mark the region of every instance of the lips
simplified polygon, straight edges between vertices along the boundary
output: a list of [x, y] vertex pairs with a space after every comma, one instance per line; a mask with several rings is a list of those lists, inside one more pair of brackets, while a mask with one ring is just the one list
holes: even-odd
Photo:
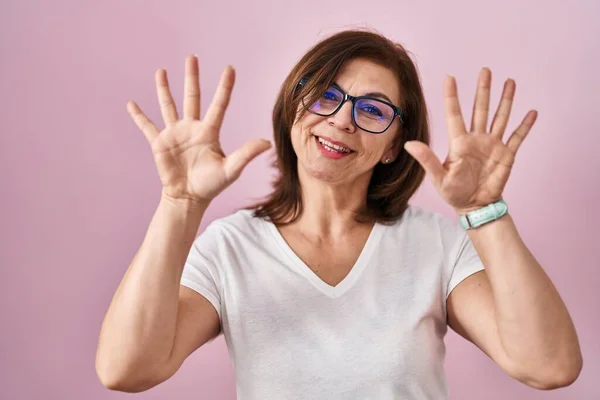
[[321, 139], [321, 143], [333, 148], [336, 150], [341, 151], [345, 153], [350, 153], [355, 151], [351, 148], [351, 147], [344, 143], [339, 141], [336, 141], [328, 137], [320, 135], [314, 135], [317, 139], [317, 140]]

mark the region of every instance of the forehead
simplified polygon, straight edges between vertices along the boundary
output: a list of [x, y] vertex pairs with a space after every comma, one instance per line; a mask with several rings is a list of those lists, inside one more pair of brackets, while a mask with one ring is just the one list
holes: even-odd
[[391, 99], [394, 104], [400, 104], [399, 82], [395, 74], [392, 70], [366, 59], [353, 59], [342, 65], [334, 79], [334, 80], [342, 89], [350, 94], [355, 96], [370, 92], [381, 92], [387, 95]]

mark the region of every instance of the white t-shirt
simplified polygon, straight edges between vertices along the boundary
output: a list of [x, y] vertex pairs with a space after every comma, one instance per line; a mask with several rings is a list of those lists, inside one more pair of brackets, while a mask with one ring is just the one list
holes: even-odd
[[196, 290], [213, 304], [219, 315], [224, 336], [235, 369], [238, 400], [337, 399], [404, 399], [444, 399], [448, 397], [444, 368], [445, 347], [443, 339], [447, 331], [446, 300], [453, 288], [469, 275], [484, 268], [466, 232], [455, 222], [436, 213], [410, 205], [402, 217], [393, 225], [375, 224], [362, 252], [348, 275], [335, 287], [326, 284], [295, 254], [272, 223], [252, 216], [251, 211], [241, 210], [213, 222], [195, 240], [184, 268], [181, 284]]

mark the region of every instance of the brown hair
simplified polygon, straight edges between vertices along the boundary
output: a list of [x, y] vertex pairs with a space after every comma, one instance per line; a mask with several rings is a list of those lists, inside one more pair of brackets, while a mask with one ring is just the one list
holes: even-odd
[[[390, 40], [377, 32], [353, 29], [337, 33], [317, 43], [299, 60], [282, 84], [272, 113], [276, 158], [273, 164], [279, 173], [273, 184], [273, 191], [264, 201], [253, 206], [255, 216], [267, 219], [276, 224], [290, 223], [299, 218], [303, 210], [300, 185], [297, 168], [297, 157], [292, 146], [290, 134], [294, 121], [304, 115], [306, 108], [296, 115], [303, 96], [312, 93], [306, 104], [311, 104], [330, 85], [341, 66], [351, 59], [364, 58], [395, 71], [400, 85], [401, 102], [400, 107], [403, 111], [403, 122], [395, 143], [401, 149], [405, 141], [416, 140], [429, 144], [430, 139], [427, 110], [416, 66], [403, 46]], [[377, 164], [374, 169], [367, 192], [367, 208], [358, 218], [383, 223], [396, 221], [407, 208], [409, 200], [424, 180], [425, 172], [415, 159], [405, 151], [399, 151], [397, 159], [389, 164]], [[312, 78], [298, 90], [298, 82], [303, 76]]]

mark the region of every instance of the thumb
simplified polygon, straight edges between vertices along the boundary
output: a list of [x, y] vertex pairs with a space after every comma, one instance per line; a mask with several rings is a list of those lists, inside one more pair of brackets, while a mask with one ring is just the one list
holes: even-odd
[[242, 145], [243, 146], [232, 153], [226, 158], [225, 165], [225, 169], [226, 175], [230, 181], [232, 181], [238, 178], [242, 171], [249, 162], [257, 156], [267, 150], [271, 147], [271, 142], [265, 139], [254, 139]]
[[425, 143], [418, 141], [407, 141], [404, 146], [405, 150], [419, 162], [419, 163], [425, 170], [430, 179], [436, 188], [439, 188], [443, 179], [446, 174], [446, 171], [437, 157], [431, 149]]

